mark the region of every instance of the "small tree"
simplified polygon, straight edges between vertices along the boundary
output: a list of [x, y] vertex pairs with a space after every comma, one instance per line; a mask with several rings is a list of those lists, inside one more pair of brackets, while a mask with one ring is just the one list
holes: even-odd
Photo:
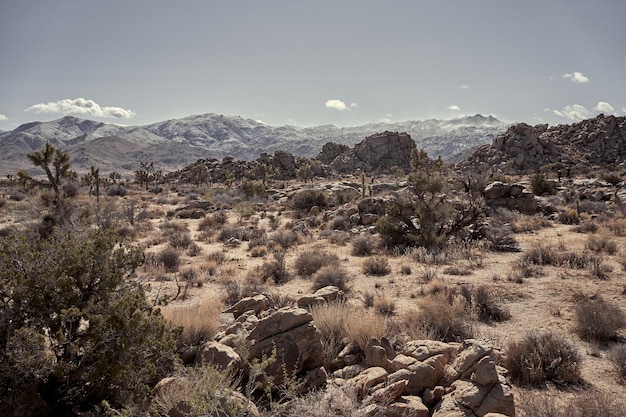
[[79, 233], [56, 228], [45, 240], [36, 234], [20, 233], [0, 239], [0, 372], [0, 415], [17, 399], [36, 391], [55, 415], [73, 415], [92, 408], [104, 400], [115, 406], [145, 398], [153, 384], [171, 372], [177, 364], [174, 339], [158, 310], [151, 307], [146, 300], [143, 289], [133, 277], [133, 273], [143, 260], [143, 253], [137, 248], [120, 246], [111, 232], [93, 231], [89, 233]]

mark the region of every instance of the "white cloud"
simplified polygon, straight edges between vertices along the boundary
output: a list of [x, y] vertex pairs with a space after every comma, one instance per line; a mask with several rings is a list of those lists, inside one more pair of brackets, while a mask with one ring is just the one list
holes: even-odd
[[554, 110], [546, 109], [547, 111], [551, 111], [555, 114], [559, 116], [573, 120], [582, 120], [590, 117], [590, 111], [583, 106], [578, 104], [573, 104], [575, 105], [570, 105], [566, 106], [561, 110]]
[[123, 118], [128, 119], [135, 116], [135, 112], [130, 110], [119, 107], [103, 107], [92, 100], [80, 98], [74, 99], [65, 99], [53, 102], [36, 104], [24, 110], [27, 112], [32, 112], [40, 114], [68, 114], [109, 118]]
[[562, 78], [568, 79], [574, 83], [585, 83], [589, 81], [589, 78], [583, 75], [582, 73], [578, 72], [572, 72], [574, 73], [569, 73], [563, 74]]
[[609, 103], [600, 101], [602, 102], [598, 102], [598, 103], [594, 109], [600, 112], [610, 114], [614, 114], [615, 110]]
[[461, 110], [459, 106], [457, 105], [451, 105], [446, 107], [448, 110], [459, 111]]
[[622, 112], [626, 114], [626, 107], [623, 107], [622, 110]]
[[0, 121], [4, 121], [8, 120], [8, 117], [3, 114], [0, 114]]
[[464, 84], [462, 85], [458, 88], [465, 89], [470, 89], [470, 86], [468, 85]]
[[327, 100], [325, 104], [326, 108], [331, 108], [336, 110], [341, 111], [351, 110], [353, 108], [357, 108], [358, 107], [357, 103], [351, 103], [349, 107], [346, 103], [340, 100], [336, 99], [331, 99], [333, 100]]

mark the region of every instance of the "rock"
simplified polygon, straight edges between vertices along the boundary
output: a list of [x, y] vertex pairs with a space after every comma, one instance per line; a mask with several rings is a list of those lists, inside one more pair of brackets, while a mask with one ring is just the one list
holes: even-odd
[[260, 320], [256, 327], [251, 331], [246, 340], [249, 344], [249, 359], [260, 359], [275, 356], [276, 360], [265, 368], [267, 375], [272, 378], [275, 385], [279, 385], [284, 381], [285, 373], [292, 375], [303, 373], [321, 367], [324, 357], [324, 350], [321, 335], [312, 322], [312, 317], [308, 311], [298, 308], [285, 307]]
[[510, 187], [506, 184], [500, 181], [496, 181], [487, 185], [484, 190], [484, 195], [486, 199], [495, 199], [507, 197], [511, 196]]
[[379, 340], [377, 339], [372, 339], [365, 345], [364, 351], [367, 365], [373, 367], [383, 367], [388, 371], [392, 371], [391, 360], [395, 356], [395, 352], [389, 341], [384, 337]]
[[397, 402], [395, 402], [387, 406], [385, 416], [392, 417], [429, 417], [429, 410], [422, 402], [420, 397], [412, 396], [404, 396]]
[[476, 417], [472, 410], [462, 406], [456, 403], [452, 395], [445, 395], [439, 403], [433, 408], [432, 417]]
[[363, 371], [356, 376], [348, 380], [348, 384], [352, 386], [356, 389], [358, 399], [361, 400], [367, 396], [371, 388], [386, 380], [388, 373], [383, 367], [371, 367]]
[[503, 380], [493, 386], [479, 408], [475, 412], [477, 416], [482, 417], [490, 413], [498, 413], [506, 416], [513, 417], [515, 416], [515, 410], [514, 397], [510, 386]]
[[422, 401], [427, 407], [432, 407], [440, 401], [443, 397], [445, 393], [445, 388], [442, 386], [437, 386], [432, 389], [430, 388], [426, 388], [422, 396]]
[[248, 311], [252, 310], [256, 315], [263, 311], [267, 309], [268, 305], [268, 300], [266, 295], [260, 294], [251, 297], [247, 297], [242, 299], [229, 308], [224, 311], [226, 313], [232, 313], [236, 318]]
[[233, 348], [219, 342], [213, 341], [208, 341], [203, 344], [197, 352], [195, 362], [201, 365], [206, 364], [211, 364], [219, 369], [235, 371], [240, 370], [242, 363], [240, 356], [235, 352]]
[[316, 305], [322, 304], [334, 301], [338, 301], [343, 299], [345, 295], [342, 290], [335, 286], [327, 286], [322, 288], [321, 288], [314, 293], [305, 295], [299, 298], [297, 302], [298, 307], [303, 308], [310, 308]]
[[401, 380], [406, 379], [408, 383], [404, 393], [410, 395], [419, 395], [423, 392], [425, 388], [434, 388], [443, 379], [446, 362], [445, 355], [441, 354], [429, 358], [423, 362], [417, 362], [406, 369], [401, 369], [389, 375], [388, 382], [391, 383]]
[[407, 133], [389, 132], [382, 132], [367, 137], [352, 149], [347, 150], [336, 156], [330, 165], [332, 168], [340, 172], [348, 172], [352, 173], [359, 169], [369, 173], [372, 172], [381, 172], [389, 169], [393, 167], [398, 167], [406, 172], [410, 169], [410, 159], [412, 150], [416, 148], [416, 144]]
[[367, 398], [365, 399], [364, 403], [375, 402], [385, 404], [389, 404], [393, 402], [398, 398], [399, 398], [405, 389], [408, 382], [407, 380], [400, 380], [374, 392]]
[[439, 341], [427, 340], [416, 340], [406, 343], [402, 351], [402, 354], [412, 357], [420, 361], [422, 361], [436, 355], [443, 354], [447, 362], [456, 353], [456, 349], [453, 345]]
[[401, 369], [405, 369], [414, 364], [419, 360], [412, 357], [401, 354], [397, 354], [391, 362], [391, 366], [392, 372], [394, 372]]
[[365, 214], [360, 217], [361, 223], [363, 225], [370, 225], [374, 224], [378, 221], [379, 217], [378, 215], [374, 214]]
[[479, 360], [470, 378], [474, 382], [482, 386], [491, 386], [498, 381], [498, 374], [495, 363], [491, 357], [486, 356]]
[[365, 214], [373, 214], [381, 216], [385, 214], [386, 208], [386, 200], [382, 198], [366, 198], [359, 201], [357, 205], [358, 211], [362, 218]]
[[493, 352], [493, 348], [485, 343], [474, 339], [470, 339], [463, 342], [459, 349], [458, 354], [451, 366], [446, 369], [446, 376], [447, 380], [452, 381], [460, 378], [477, 363], [480, 359]]

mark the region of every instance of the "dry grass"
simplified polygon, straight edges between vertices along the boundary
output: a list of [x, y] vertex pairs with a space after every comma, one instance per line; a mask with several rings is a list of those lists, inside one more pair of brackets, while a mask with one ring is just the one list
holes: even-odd
[[387, 258], [382, 256], [373, 256], [365, 259], [362, 266], [362, 270], [365, 275], [379, 276], [383, 276], [387, 275], [392, 272]]
[[516, 409], [518, 417], [622, 417], [626, 408], [626, 402], [623, 398], [593, 390], [579, 392], [565, 400], [562, 392], [526, 391], [522, 391], [518, 396], [516, 403]]
[[219, 299], [213, 298], [204, 298], [193, 304], [180, 305], [176, 304], [171, 304], [161, 309], [163, 315], [166, 320], [173, 325], [183, 329], [179, 338], [179, 345], [184, 348], [198, 347], [204, 342], [212, 339], [220, 328], [219, 318], [220, 314], [223, 309], [223, 304]]

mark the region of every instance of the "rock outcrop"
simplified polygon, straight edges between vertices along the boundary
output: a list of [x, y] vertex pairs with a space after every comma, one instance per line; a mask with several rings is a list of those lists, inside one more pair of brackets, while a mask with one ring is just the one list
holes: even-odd
[[492, 208], [505, 208], [511, 210], [515, 210], [527, 214], [534, 214], [541, 208], [533, 192], [528, 190], [521, 184], [507, 184], [499, 181], [495, 181], [487, 185], [483, 192], [485, 199], [487, 205]]
[[362, 170], [369, 173], [375, 173], [389, 170], [395, 166], [406, 172], [410, 169], [410, 163], [411, 151], [416, 148], [416, 144], [408, 133], [389, 132], [387, 131], [366, 137], [363, 141], [355, 145], [355, 147], [344, 152], [339, 155], [331, 162], [330, 166], [338, 172], [351, 173], [357, 170]]
[[457, 165], [460, 169], [484, 167], [492, 172], [500, 172], [506, 174], [513, 174], [538, 172], [542, 167], [551, 166], [569, 168], [575, 172], [586, 172], [595, 166], [616, 166], [624, 162], [626, 155], [626, 117], [600, 116], [569, 125], [561, 125], [549, 127], [545, 125], [532, 126], [522, 123], [512, 126], [504, 133], [496, 137], [491, 144], [482, 146], [469, 157]]

